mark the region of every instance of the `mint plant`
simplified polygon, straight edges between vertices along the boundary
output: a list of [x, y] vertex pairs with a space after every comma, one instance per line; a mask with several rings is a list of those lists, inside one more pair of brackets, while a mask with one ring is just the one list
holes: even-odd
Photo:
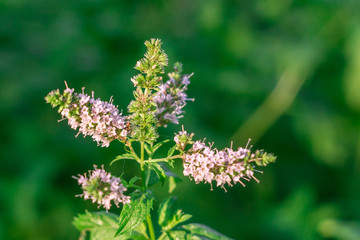
[[[157, 130], [170, 124], [179, 124], [179, 120], [184, 112], [183, 109], [188, 101], [194, 101], [185, 94], [192, 74], [182, 74], [182, 64], [175, 62], [173, 71], [167, 74], [167, 78], [163, 80], [164, 69], [168, 64], [167, 54], [161, 49], [162, 44], [159, 39], [152, 39], [145, 42], [147, 50], [143, 58], [136, 63], [135, 67], [140, 73], [131, 78], [135, 88], [133, 94], [135, 99], [128, 105], [128, 114], [124, 115], [113, 103], [112, 97], [109, 102], [96, 99], [93, 92], [89, 95], [85, 93], [83, 88], [81, 93], [77, 93], [66, 85], [66, 89], [62, 92], [55, 90], [49, 93], [44, 99], [53, 107], [57, 107], [62, 119], [67, 120], [71, 128], [78, 131], [77, 135], [91, 136], [100, 147], [107, 147], [116, 139], [124, 145], [126, 152], [116, 157], [111, 164], [121, 160], [133, 160], [139, 164], [141, 175], [126, 180], [105, 171], [104, 166], [100, 168], [96, 167], [87, 173], [75, 177], [83, 192], [77, 196], [89, 200], [106, 210], [97, 212], [86, 212], [74, 218], [73, 224], [81, 233], [80, 239], [124, 240], [129, 239], [143, 240], [202, 239], [231, 239], [205, 225], [196, 223], [185, 223], [192, 217], [176, 207], [176, 197], [171, 195], [172, 190], [176, 187], [177, 177], [170, 169], [174, 167], [174, 161], [181, 160], [184, 168], [183, 173], [196, 183], [204, 182], [210, 184], [213, 190], [213, 184], [226, 190], [225, 186], [232, 186], [238, 183], [245, 186], [244, 182], [253, 179], [258, 181], [254, 174], [257, 170], [255, 166], [264, 166], [275, 161], [276, 157], [262, 150], [253, 151], [249, 145], [234, 150], [230, 148], [219, 150], [213, 147], [214, 143], [205, 144], [205, 140], [194, 140], [194, 133], [189, 133], [183, 129], [174, 134], [174, 138], [163, 141], [158, 141], [159, 135]], [[161, 229], [160, 233], [155, 233], [153, 225], [152, 212], [155, 199], [154, 194], [151, 188], [155, 183], [163, 183], [168, 180], [170, 184], [170, 196], [159, 205], [157, 222]], [[155, 153], [167, 142], [172, 142], [172, 147], [168, 149], [168, 154], [160, 158], [155, 158]], [[114, 205], [118, 208], [122, 208], [119, 216], [109, 212]]]

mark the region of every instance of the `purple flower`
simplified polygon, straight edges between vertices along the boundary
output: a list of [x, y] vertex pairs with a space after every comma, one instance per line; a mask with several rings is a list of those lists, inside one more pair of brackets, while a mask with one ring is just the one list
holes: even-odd
[[166, 83], [160, 85], [157, 93], [153, 99], [157, 107], [156, 116], [160, 126], [165, 126], [170, 123], [178, 124], [183, 112], [182, 108], [186, 105], [186, 101], [194, 100], [188, 98], [186, 93], [187, 87], [190, 83], [189, 78], [193, 75], [186, 75], [182, 76], [172, 73], [168, 75], [171, 77]]
[[127, 118], [119, 111], [117, 107], [112, 104], [112, 99], [108, 102], [102, 101], [94, 98], [94, 93], [90, 96], [83, 93], [74, 93], [74, 90], [67, 87], [61, 95], [59, 90], [53, 91], [46, 97], [47, 101], [53, 105], [53, 107], [60, 105], [59, 111], [62, 117], [68, 120], [68, 123], [72, 129], [79, 131], [77, 137], [80, 133], [86, 136], [92, 136], [93, 140], [103, 147], [108, 147], [111, 141], [118, 139], [125, 140], [130, 130], [127, 126]]
[[130, 197], [123, 194], [127, 189], [123, 185], [120, 179], [113, 176], [105, 171], [104, 168], [98, 169], [96, 165], [94, 165], [94, 170], [88, 172], [88, 176], [86, 173], [82, 175], [77, 175], [80, 177], [73, 177], [77, 180], [83, 191], [83, 193], [77, 196], [83, 197], [85, 200], [90, 199], [93, 203], [97, 203], [99, 207], [102, 206], [108, 211], [111, 207], [111, 200], [118, 208], [120, 203], [126, 204], [130, 202]]
[[[246, 146], [245, 148], [239, 147], [236, 151], [231, 148], [226, 148], [222, 150], [212, 149], [213, 143], [208, 146], [202, 141], [192, 142], [188, 140], [190, 135], [192, 139], [193, 134], [188, 134], [185, 130], [175, 135], [174, 140], [180, 150], [184, 151], [182, 155], [184, 168], [183, 173], [186, 177], [187, 175], [197, 183], [203, 182], [208, 183], [212, 186], [212, 182], [215, 181], [217, 186], [219, 186], [225, 189], [224, 185], [226, 184], [232, 186], [237, 183], [239, 183], [244, 186], [243, 180], [250, 181], [251, 178], [257, 180], [254, 175], [255, 167], [251, 163], [262, 159], [254, 155]], [[191, 148], [185, 151], [186, 144], [192, 144]]]

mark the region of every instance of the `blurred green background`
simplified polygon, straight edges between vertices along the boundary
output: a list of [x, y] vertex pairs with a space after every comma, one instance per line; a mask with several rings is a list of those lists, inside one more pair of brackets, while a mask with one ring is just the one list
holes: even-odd
[[[185, 107], [186, 115], [181, 121], [188, 131], [195, 132], [197, 138], [216, 142], [215, 147], [222, 148], [234, 141], [234, 146], [244, 145], [250, 137], [255, 148], [263, 148], [278, 155], [277, 163], [269, 166], [258, 177], [262, 183], [249, 183], [247, 187], [236, 186], [225, 192], [221, 189], [210, 190], [210, 185], [192, 183], [186, 178], [175, 191], [180, 207], [186, 212], [194, 215], [193, 221], [206, 224], [236, 239], [360, 239], [360, 4], [359, 0], [267, 0], [255, 1], [187, 0], [165, 1], [71, 0], [58, 1], [42, 0], [1, 0], [0, 5], [0, 160], [0, 239], [77, 239], [78, 233], [71, 224], [72, 218], [86, 209], [96, 210], [90, 203], [73, 196], [81, 192], [72, 176], [92, 168], [93, 164], [108, 164], [123, 148], [120, 143], [114, 143], [107, 149], [100, 148], [89, 138], [74, 138], [75, 132], [64, 122], [56, 122], [60, 117], [43, 99], [50, 90], [64, 87], [64, 80], [78, 91], [83, 87], [105, 100], [113, 96], [117, 105], [126, 112], [126, 106], [132, 98], [133, 87], [129, 79], [138, 72], [132, 68], [145, 51], [144, 41], [152, 37], [161, 38], [172, 65], [175, 61], [183, 61], [185, 73], [194, 72], [188, 95], [196, 100]], [[106, 168], [117, 174], [125, 173], [129, 177], [139, 171], [130, 161]], [[170, 137], [182, 127], [178, 125], [160, 131], [163, 136]], [[167, 194], [166, 189], [157, 188], [155, 195], [160, 202]], [[179, 165], [176, 172], [181, 174], [182, 169]]]

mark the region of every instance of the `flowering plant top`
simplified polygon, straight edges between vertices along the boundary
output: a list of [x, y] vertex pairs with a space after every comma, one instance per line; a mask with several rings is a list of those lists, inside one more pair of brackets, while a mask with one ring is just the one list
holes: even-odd
[[[175, 188], [178, 177], [169, 170], [177, 159], [182, 160], [184, 169], [183, 174], [198, 183], [202, 182], [209, 183], [212, 190], [213, 184], [226, 190], [225, 186], [232, 186], [237, 183], [245, 186], [244, 182], [252, 179], [259, 182], [255, 175], [257, 166], [264, 166], [275, 161], [276, 157], [262, 150], [252, 150], [252, 146], [239, 147], [235, 151], [232, 147], [219, 150], [213, 147], [214, 143], [208, 145], [203, 141], [193, 140], [194, 134], [188, 133], [183, 129], [172, 138], [158, 143], [158, 127], [165, 127], [169, 124], [179, 124], [187, 102], [195, 100], [188, 97], [186, 91], [193, 74], [182, 74], [182, 64], [175, 63], [172, 71], [163, 80], [164, 69], [168, 64], [168, 58], [159, 39], [152, 39], [145, 42], [147, 50], [143, 58], [136, 63], [135, 67], [140, 73], [131, 78], [135, 88], [133, 93], [134, 97], [127, 109], [128, 114], [123, 114], [123, 110], [119, 110], [113, 103], [112, 96], [108, 102], [96, 99], [93, 92], [88, 96], [83, 88], [81, 93], [77, 93], [66, 85], [65, 91], [55, 90], [50, 92], [44, 99], [53, 107], [57, 107], [62, 119], [67, 121], [71, 128], [79, 132], [75, 135], [91, 136], [98, 145], [107, 148], [112, 141], [117, 140], [124, 144], [126, 152], [116, 157], [111, 164], [120, 160], [133, 160], [139, 163], [141, 176], [135, 176], [128, 181], [107, 173], [104, 168], [95, 168], [87, 174], [78, 175], [77, 180], [83, 192], [79, 196], [105, 208], [106, 212], [89, 213], [81, 214], [74, 220], [74, 224], [81, 232], [84, 239], [89, 235], [90, 239], [124, 239], [148, 239], [155, 240], [157, 235], [159, 239], [230, 239], [203, 224], [182, 224], [192, 216], [174, 208], [175, 198], [171, 195], [160, 204], [158, 223], [161, 228], [159, 235], [154, 230], [151, 214], [154, 198], [151, 186], [157, 182], [169, 181], [170, 185], [169, 194]], [[169, 148], [167, 156], [160, 158], [153, 158], [155, 152], [172, 139], [173, 147]], [[117, 207], [123, 204], [120, 216], [109, 213], [113, 203]], [[139, 152], [134, 149], [134, 145], [139, 145]]]

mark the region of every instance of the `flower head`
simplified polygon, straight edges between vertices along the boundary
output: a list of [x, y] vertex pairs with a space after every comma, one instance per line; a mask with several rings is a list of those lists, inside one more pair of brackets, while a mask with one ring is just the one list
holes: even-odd
[[77, 195], [82, 197], [86, 200], [91, 199], [93, 203], [97, 203], [99, 207], [102, 206], [107, 210], [109, 210], [111, 206], [111, 200], [117, 207], [121, 203], [125, 204], [130, 203], [130, 197], [123, 194], [127, 189], [121, 182], [120, 178], [115, 177], [105, 171], [104, 168], [98, 169], [96, 165], [94, 165], [94, 170], [88, 172], [88, 176], [86, 173], [82, 175], [79, 174], [76, 178], [83, 191], [83, 194]]
[[193, 133], [189, 134], [184, 129], [177, 134], [175, 134], [174, 140], [177, 146], [176, 145], [177, 150], [184, 151], [187, 145], [193, 143], [192, 138], [194, 135]]
[[54, 107], [59, 106], [59, 112], [63, 118], [68, 120], [68, 123], [72, 129], [77, 130], [85, 136], [89, 135], [99, 144], [103, 147], [108, 147], [110, 142], [116, 139], [124, 140], [129, 132], [129, 127], [127, 127], [127, 122], [126, 117], [122, 116], [117, 107], [112, 104], [112, 99], [108, 102], [102, 101], [94, 98], [94, 94], [90, 96], [84, 93], [74, 93], [74, 90], [67, 87], [62, 94], [57, 90], [51, 92], [46, 96], [45, 100]]
[[[183, 173], [186, 177], [187, 175], [197, 183], [203, 182], [211, 184], [214, 180], [216, 182], [216, 186], [220, 186], [225, 189], [224, 185], [234, 186], [232, 185], [238, 183], [244, 186], [246, 185], [242, 181], [249, 181], [253, 179], [257, 180], [254, 175], [254, 172], [260, 172], [255, 169], [255, 165], [264, 166], [271, 162], [275, 161], [276, 157], [260, 150], [253, 152], [246, 146], [245, 148], [239, 147], [236, 151], [231, 148], [226, 148], [222, 150], [212, 149], [212, 143], [208, 146], [202, 141], [193, 142], [192, 147], [182, 154], [184, 168]], [[178, 146], [178, 148], [183, 146], [180, 139], [190, 135], [183, 131], [175, 136], [174, 140]]]
[[189, 78], [193, 75], [181, 75], [181, 64], [177, 63], [174, 68], [176, 68], [174, 72], [168, 74], [170, 79], [166, 82], [159, 86], [158, 91], [153, 100], [154, 100], [157, 109], [156, 113], [156, 117], [160, 126], [165, 126], [170, 123], [178, 124], [183, 112], [182, 108], [186, 105], [186, 101], [193, 101], [193, 99], [188, 98], [186, 93], [187, 87], [190, 83]]

